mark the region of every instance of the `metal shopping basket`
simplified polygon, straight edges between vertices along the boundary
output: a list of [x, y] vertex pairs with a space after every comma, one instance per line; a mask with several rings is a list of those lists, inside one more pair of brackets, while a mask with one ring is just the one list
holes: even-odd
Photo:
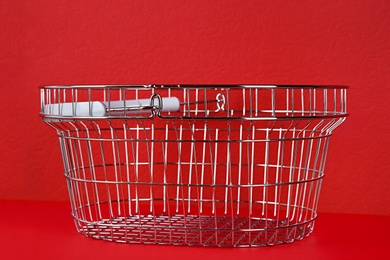
[[313, 230], [331, 133], [346, 119], [346, 86], [281, 86], [247, 85], [99, 85], [95, 86], [49, 86], [41, 88], [41, 116], [43, 121], [55, 129], [58, 136], [73, 215], [78, 232], [90, 237], [111, 241], [129, 243], [231, 247], [272, 245], [291, 242], [307, 237]]

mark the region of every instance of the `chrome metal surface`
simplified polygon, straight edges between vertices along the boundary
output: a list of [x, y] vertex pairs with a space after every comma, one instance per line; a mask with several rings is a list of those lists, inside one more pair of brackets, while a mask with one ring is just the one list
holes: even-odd
[[[274, 86], [247, 85], [179, 86], [53, 86], [41, 88], [41, 118], [56, 130], [59, 140], [72, 210], [78, 232], [91, 237], [116, 242], [200, 246], [237, 247], [265, 246], [292, 242], [303, 238], [313, 231], [330, 137], [333, 132], [346, 118], [346, 87]], [[93, 116], [96, 111], [92, 111], [93, 101], [108, 104], [113, 101], [124, 101], [123, 106], [105, 110], [98, 116]], [[149, 99], [148, 105], [125, 107], [126, 100]], [[164, 109], [163, 99], [173, 97], [179, 99], [168, 111]], [[79, 102], [84, 102], [84, 116], [77, 116]], [[68, 104], [67, 114], [60, 110], [62, 104]]]

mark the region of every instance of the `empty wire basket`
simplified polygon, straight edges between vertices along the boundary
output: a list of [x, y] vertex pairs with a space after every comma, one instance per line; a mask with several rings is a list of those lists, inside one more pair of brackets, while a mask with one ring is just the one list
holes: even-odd
[[207, 85], [177, 85], [113, 86], [49, 86], [41, 88], [41, 116], [43, 121], [54, 128], [58, 136], [74, 220], [78, 231], [90, 237], [111, 241], [129, 243], [232, 247], [249, 246], [261, 246], [292, 242], [308, 236], [313, 230], [330, 137], [332, 133], [346, 118], [346, 87], [326, 86]]

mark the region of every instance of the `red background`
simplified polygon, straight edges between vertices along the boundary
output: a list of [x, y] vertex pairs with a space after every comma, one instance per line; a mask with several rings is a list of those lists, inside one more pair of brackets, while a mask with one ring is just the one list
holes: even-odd
[[58, 143], [54, 131], [41, 122], [39, 116], [39, 86], [68, 84], [203, 83], [232, 83], [336, 84], [349, 85], [348, 104], [350, 115], [345, 124], [336, 130], [331, 142], [324, 184], [320, 201], [320, 212], [327, 212], [390, 215], [390, 136], [389, 109], [390, 57], [390, 1], [274, 1], [214, 1], [210, 0], [192, 1], [146, 1], [42, 0], [31, 1], [15, 0], [2, 0], [0, 4], [0, 82], [1, 86], [0, 111], [2, 118], [0, 126], [0, 200], [40, 200], [59, 201], [68, 200]]

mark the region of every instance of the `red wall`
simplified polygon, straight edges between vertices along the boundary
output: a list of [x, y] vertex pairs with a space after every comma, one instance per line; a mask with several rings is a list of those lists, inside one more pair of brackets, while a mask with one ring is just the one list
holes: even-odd
[[348, 99], [350, 116], [345, 124], [336, 131], [332, 139], [319, 211], [390, 215], [390, 136], [390, 100], [390, 1], [239, 1], [180, 1], [150, 1], [38, 0], [34, 1], [4, 0], [0, 2], [0, 111], [2, 118], [0, 129], [0, 199], [33, 200], [67, 200], [67, 196], [59, 149], [54, 131], [40, 121], [38, 86], [54, 84], [155, 83], [238, 83], [343, 84], [351, 86]]

